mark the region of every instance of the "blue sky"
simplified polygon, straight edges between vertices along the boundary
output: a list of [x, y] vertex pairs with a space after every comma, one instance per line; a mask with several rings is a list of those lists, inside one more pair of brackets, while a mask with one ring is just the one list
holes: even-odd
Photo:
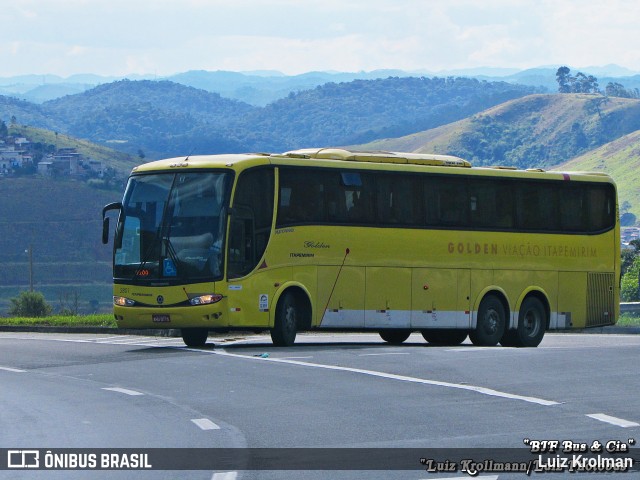
[[615, 64], [640, 72], [640, 2], [635, 0], [259, 0], [10, 0], [0, 10], [0, 77], [34, 73], [66, 76], [82, 73], [106, 75], [148, 74], [165, 75], [191, 70], [230, 70], [237, 71], [276, 70], [289, 74], [318, 70], [349, 71], [393, 69], [438, 71], [481, 67], [493, 67], [521, 69], [544, 65], [568, 65], [575, 68]]

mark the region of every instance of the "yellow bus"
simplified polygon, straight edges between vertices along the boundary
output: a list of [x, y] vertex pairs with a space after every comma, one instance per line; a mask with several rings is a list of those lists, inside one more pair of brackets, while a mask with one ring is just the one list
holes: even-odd
[[109, 242], [109, 210], [119, 210], [114, 242], [114, 315], [120, 328], [179, 328], [188, 346], [204, 346], [210, 331], [239, 330], [270, 331], [274, 345], [293, 345], [297, 332], [314, 329], [373, 330], [392, 345], [404, 342], [412, 332], [420, 332], [427, 342], [438, 345], [457, 345], [469, 337], [474, 345], [537, 347], [546, 331], [615, 324], [619, 311], [620, 245], [615, 183], [606, 174], [474, 167], [458, 157], [390, 152], [362, 152], [327, 148], [298, 150], [281, 154], [243, 154], [200, 156], [153, 161], [133, 169], [122, 201], [103, 208], [103, 242]]

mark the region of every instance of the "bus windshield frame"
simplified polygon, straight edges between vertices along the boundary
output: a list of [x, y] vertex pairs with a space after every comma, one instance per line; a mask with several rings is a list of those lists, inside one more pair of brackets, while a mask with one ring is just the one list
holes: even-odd
[[137, 174], [129, 178], [116, 231], [113, 261], [114, 269], [114, 279], [122, 283], [148, 284], [161, 282], [168, 285], [220, 281], [224, 275], [224, 248], [229, 200], [234, 174], [229, 170], [212, 170], [200, 171], [187, 171]]

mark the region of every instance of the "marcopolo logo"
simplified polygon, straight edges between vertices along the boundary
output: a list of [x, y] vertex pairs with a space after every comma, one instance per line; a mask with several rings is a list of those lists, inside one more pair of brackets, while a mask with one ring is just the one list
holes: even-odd
[[40, 464], [39, 457], [41, 453], [37, 450], [8, 450], [7, 467], [12, 469], [15, 468], [25, 469], [32, 468], [39, 468]]

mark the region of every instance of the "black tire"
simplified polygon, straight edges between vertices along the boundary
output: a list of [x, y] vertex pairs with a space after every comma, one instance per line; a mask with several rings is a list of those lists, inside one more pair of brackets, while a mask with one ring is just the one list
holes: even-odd
[[516, 347], [518, 346], [516, 337], [517, 335], [517, 330], [506, 330], [502, 338], [499, 343], [503, 346], [506, 347]]
[[537, 347], [541, 342], [544, 336], [547, 324], [547, 315], [545, 307], [540, 300], [534, 297], [528, 297], [523, 302], [520, 309], [517, 329], [512, 331], [513, 333], [514, 346], [519, 347]]
[[379, 331], [380, 337], [386, 342], [392, 344], [397, 345], [401, 344], [409, 338], [411, 331], [404, 329], [387, 329]]
[[477, 346], [495, 346], [502, 338], [505, 332], [506, 324], [506, 316], [505, 309], [502, 303], [496, 296], [488, 295], [481, 302], [478, 311], [476, 329], [470, 332], [469, 336], [473, 344]]
[[275, 315], [274, 326], [270, 332], [273, 344], [277, 346], [290, 346], [294, 344], [297, 333], [298, 325], [302, 315], [302, 311], [295, 295], [291, 292], [287, 290], [281, 297], [278, 302]]
[[424, 330], [421, 332], [424, 339], [429, 343], [434, 345], [449, 346], [453, 346], [460, 345], [466, 339], [468, 334], [466, 330], [450, 329], [435, 329], [433, 330]]
[[208, 330], [205, 328], [182, 328], [181, 331], [181, 335], [184, 342], [187, 346], [192, 347], [201, 347], [205, 345], [208, 337]]

